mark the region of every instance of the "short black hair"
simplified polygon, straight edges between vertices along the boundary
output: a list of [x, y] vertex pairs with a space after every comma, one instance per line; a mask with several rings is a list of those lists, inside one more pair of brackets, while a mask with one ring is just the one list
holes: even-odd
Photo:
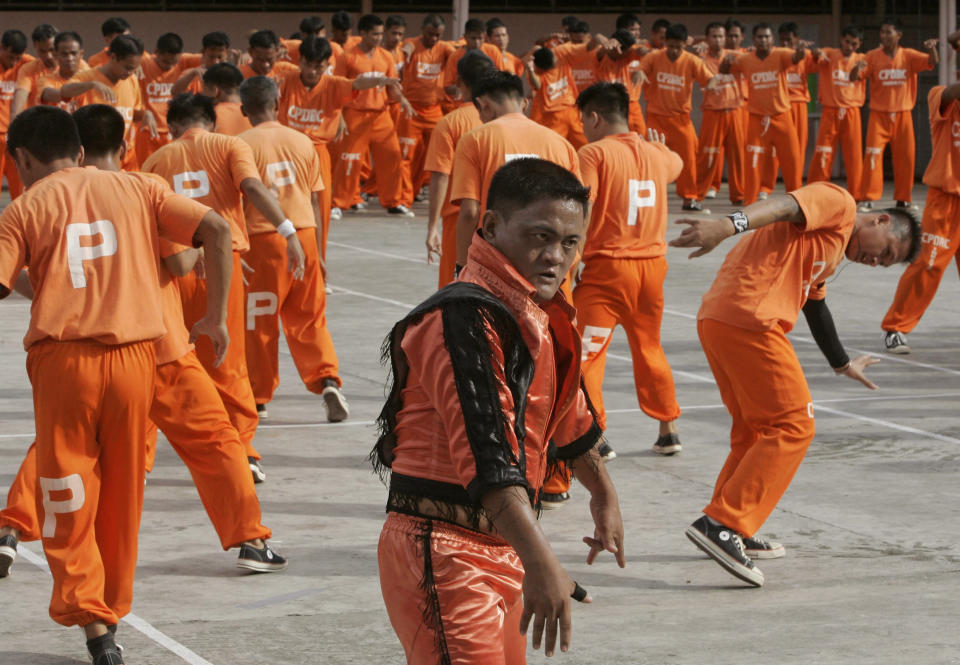
[[177, 55], [183, 53], [183, 41], [180, 36], [173, 32], [169, 32], [160, 36], [157, 41], [156, 48], [156, 52], [173, 55]]
[[577, 25], [580, 21], [577, 16], [571, 15], [567, 15], [561, 19], [561, 25], [569, 31], [572, 31], [573, 27]]
[[388, 15], [385, 24], [385, 29], [389, 29], [396, 26], [401, 26], [405, 28], [408, 26], [405, 19], [403, 16], [394, 14], [395, 15]]
[[112, 35], [118, 35], [130, 30], [130, 24], [124, 19], [120, 17], [111, 17], [102, 23], [101, 30], [102, 36], [106, 37]]
[[444, 27], [445, 25], [443, 18], [438, 14], [432, 13], [426, 15], [423, 20], [421, 26], [422, 28], [427, 27]]
[[799, 36], [799, 25], [795, 22], [790, 21], [779, 24], [781, 25], [778, 28], [778, 34], [782, 35], [785, 34], [791, 34], [795, 36]]
[[733, 27], [740, 28], [741, 32], [745, 32], [743, 24], [738, 20], [730, 16], [724, 24], [725, 30], [729, 32]]
[[584, 21], [578, 21], [578, 23], [574, 26], [569, 29], [569, 33], [585, 34], [590, 33], [590, 26], [588, 22]]
[[14, 156], [16, 148], [23, 148], [41, 163], [48, 164], [58, 159], [67, 158], [76, 158], [80, 152], [81, 144], [76, 125], [69, 113], [55, 106], [39, 105], [25, 110], [16, 116], [10, 124], [7, 135], [7, 151]]
[[686, 42], [688, 37], [688, 32], [686, 27], [684, 24], [674, 23], [668, 26], [665, 36], [665, 40], [678, 40]]
[[615, 30], [626, 30], [631, 26], [635, 24], [642, 24], [641, 20], [636, 14], [630, 13], [623, 13], [618, 16], [615, 23]]
[[248, 42], [250, 48], [263, 48], [267, 49], [274, 48], [278, 48], [280, 43], [276, 34], [271, 30], [259, 30], [250, 35]]
[[384, 25], [383, 20], [378, 16], [374, 14], [367, 14], [360, 17], [357, 24], [357, 28], [358, 32], [369, 32], [375, 27]]
[[506, 27], [506, 24], [499, 18], [491, 18], [486, 22], [485, 27], [486, 35], [491, 36], [494, 30], [501, 27]]
[[54, 40], [54, 45], [55, 49], [58, 48], [61, 43], [67, 41], [75, 41], [82, 49], [83, 43], [81, 36], [77, 33], [73, 31], [64, 31], [58, 33]]
[[704, 34], [709, 36], [710, 31], [718, 28], [726, 30], [724, 23], [717, 21], [712, 22], [708, 23], [705, 29]]
[[519, 77], [508, 72], [495, 71], [482, 76], [472, 90], [474, 99], [481, 96], [486, 96], [498, 102], [502, 102], [509, 98], [522, 99], [524, 95], [523, 82]]
[[661, 29], [665, 29], [669, 28], [670, 24], [668, 20], [664, 18], [659, 19], [655, 20], [651, 27], [651, 32], [656, 32]]
[[58, 30], [53, 25], [44, 23], [36, 26], [32, 32], [31, 37], [32, 41], [36, 43], [39, 42], [44, 42], [56, 37]]
[[898, 18], [894, 16], [886, 16], [881, 20], [880, 25], [881, 28], [886, 25], [889, 25], [895, 28], [896, 31], [902, 33], [904, 29], [902, 21]]
[[123, 116], [112, 106], [104, 104], [94, 104], [81, 107], [72, 114], [86, 156], [93, 157], [99, 157], [115, 153], [124, 145], [125, 124]]
[[489, 73], [496, 71], [493, 61], [484, 53], [480, 50], [476, 49], [471, 49], [465, 53], [463, 57], [457, 62], [457, 72], [458, 76], [465, 86], [470, 90], [472, 95], [477, 86], [480, 79]]
[[272, 108], [276, 105], [279, 95], [279, 91], [276, 84], [271, 78], [263, 76], [255, 76], [247, 79], [239, 86], [242, 107], [253, 113], [258, 113]]
[[137, 56], [142, 55], [144, 50], [142, 41], [137, 37], [130, 35], [119, 35], [112, 40], [108, 49], [108, 53], [120, 60], [133, 56]]
[[863, 38], [863, 30], [858, 25], [851, 24], [844, 27], [841, 32], [841, 37], [846, 36], [850, 36], [862, 40]]
[[215, 126], [216, 120], [215, 102], [213, 98], [200, 94], [188, 93], [180, 93], [170, 102], [167, 113], [168, 124], [178, 124], [185, 125], [203, 121]]
[[302, 19], [299, 24], [299, 32], [304, 35], [309, 35], [317, 33], [325, 28], [325, 21], [319, 16], [310, 16]]
[[756, 35], [758, 31], [763, 30], [770, 30], [773, 34], [773, 28], [771, 24], [764, 22], [759, 23], [755, 24], [752, 31], [752, 35]]
[[920, 252], [922, 245], [922, 225], [920, 215], [911, 208], [900, 208], [894, 207], [877, 211], [890, 215], [892, 222], [892, 232], [902, 241], [909, 241], [910, 245], [907, 254], [902, 263], [912, 263]]
[[331, 25], [334, 29], [347, 31], [351, 29], [353, 24], [351, 14], [343, 9], [334, 13], [331, 18]]
[[588, 206], [590, 190], [582, 184], [576, 175], [556, 163], [538, 158], [526, 157], [512, 160], [499, 168], [492, 178], [487, 196], [487, 209], [498, 212], [505, 220], [514, 211], [545, 200], [573, 201], [580, 204], [585, 215]]
[[303, 39], [299, 47], [299, 53], [302, 61], [307, 62], [319, 62], [329, 59], [332, 54], [332, 48], [328, 40], [322, 37], [317, 37], [311, 34]]
[[631, 48], [635, 45], [636, 41], [632, 34], [627, 29], [618, 29], [611, 37], [619, 42], [622, 49], [627, 49]]
[[482, 20], [473, 18], [466, 21], [464, 29], [464, 34], [471, 33], [483, 33], [485, 30], [485, 26]]
[[598, 82], [581, 91], [577, 99], [577, 105], [581, 112], [597, 112], [606, 122], [626, 122], [629, 114], [629, 95], [624, 85], [620, 83], [606, 82]]
[[229, 37], [225, 32], [219, 31], [216, 31], [205, 34], [202, 38], [202, 50], [205, 50], [209, 48], [229, 48], [231, 43]]
[[226, 92], [235, 91], [243, 83], [243, 75], [237, 67], [230, 63], [218, 63], [204, 72], [202, 81], [205, 85], [214, 86]]
[[4, 32], [0, 38], [0, 46], [8, 49], [15, 54], [20, 54], [24, 53], [27, 47], [27, 39], [25, 34], [19, 29], [11, 29]]
[[538, 68], [544, 71], [552, 70], [555, 66], [555, 58], [553, 52], [548, 48], [540, 47], [533, 54], [534, 65]]

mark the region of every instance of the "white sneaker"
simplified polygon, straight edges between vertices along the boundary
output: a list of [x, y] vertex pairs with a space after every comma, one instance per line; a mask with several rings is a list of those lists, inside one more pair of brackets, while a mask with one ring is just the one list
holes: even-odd
[[332, 207], [330, 214], [330, 220], [338, 220], [342, 219], [342, 210], [338, 207]]
[[334, 293], [333, 289], [328, 285], [325, 285], [325, 294], [330, 295]]
[[708, 199], [714, 199], [716, 198], [718, 193], [716, 189], [711, 187], [711, 188], [706, 191], [705, 198]]
[[873, 210], [873, 205], [871, 201], [863, 201], [858, 204], [857, 209], [858, 212], [869, 212]]
[[885, 350], [889, 353], [901, 355], [908, 354], [912, 351], [907, 342], [906, 335], [898, 331], [889, 331], [885, 333], [884, 340]]
[[407, 217], [413, 217], [416, 215], [410, 209], [403, 205], [399, 205], [387, 209], [387, 214], [392, 215]]
[[321, 393], [325, 405], [327, 420], [332, 423], [340, 422], [346, 420], [349, 416], [349, 406], [345, 398], [339, 388], [333, 385], [328, 385]]
[[761, 191], [758, 195], [758, 200], [766, 200], [769, 198], [769, 194], [767, 192]]

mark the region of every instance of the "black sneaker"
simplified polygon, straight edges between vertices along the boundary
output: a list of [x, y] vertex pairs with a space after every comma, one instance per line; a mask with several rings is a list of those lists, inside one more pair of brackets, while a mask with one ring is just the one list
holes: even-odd
[[414, 217], [415, 213], [405, 206], [403, 205], [399, 205], [387, 209], [387, 214], [408, 217]]
[[259, 419], [263, 420], [269, 418], [268, 410], [267, 409], [266, 404], [256, 404], [256, 409]]
[[366, 205], [362, 202], [358, 202], [350, 206], [349, 210], [354, 213], [360, 212], [366, 209]]
[[742, 537], [742, 540], [745, 552], [751, 559], [773, 559], [780, 558], [785, 556], [785, 547], [780, 543], [756, 535], [752, 537]]
[[918, 210], [918, 206], [911, 202], [897, 200], [895, 206], [897, 208], [907, 209], [915, 211]]
[[684, 211], [692, 211], [699, 212], [703, 210], [702, 204], [698, 201], [694, 199], [685, 199], [681, 209]]
[[323, 398], [328, 422], [334, 423], [346, 420], [349, 416], [349, 405], [336, 382], [331, 380], [328, 381], [321, 394]]
[[[110, 634], [114, 637], [114, 640], [116, 640], [116, 636], [118, 625], [116, 624], [107, 624], [107, 629]], [[123, 645], [115, 641], [116, 647], [121, 652], [125, 651]]]
[[120, 650], [116, 644], [112, 633], [108, 632], [103, 635], [87, 640], [86, 644], [92, 660], [92, 665], [124, 665], [124, 661]]
[[562, 507], [565, 503], [569, 501], [570, 497], [569, 492], [557, 493], [544, 493], [541, 494], [541, 510], [554, 510]]
[[253, 478], [253, 482], [257, 484], [265, 482], [265, 473], [258, 459], [252, 457], [248, 457], [249, 468], [250, 468]]
[[602, 441], [598, 448], [598, 452], [600, 456], [605, 462], [609, 462], [616, 458], [617, 456], [616, 452], [612, 448], [606, 441]]
[[681, 451], [681, 443], [678, 433], [669, 433], [659, 437], [653, 445], [652, 450], [656, 453], [666, 456], [671, 456]]
[[11, 567], [17, 555], [17, 549], [18, 539], [11, 533], [0, 538], [0, 578], [8, 576]]
[[910, 353], [911, 349], [907, 343], [906, 335], [898, 331], [886, 331], [884, 338], [884, 342], [885, 350], [889, 353], [901, 355]]
[[286, 559], [270, 549], [269, 545], [265, 542], [263, 548], [258, 549], [249, 544], [245, 543], [241, 545], [239, 557], [237, 563], [237, 567], [257, 572], [264, 572], [264, 573], [281, 571], [287, 568], [287, 563]]
[[745, 552], [743, 543], [738, 533], [722, 525], [716, 526], [712, 524], [706, 516], [703, 516], [686, 528], [685, 535], [700, 549], [713, 559], [734, 576], [753, 586], [759, 587], [763, 585], [764, 579], [763, 573], [759, 570]]

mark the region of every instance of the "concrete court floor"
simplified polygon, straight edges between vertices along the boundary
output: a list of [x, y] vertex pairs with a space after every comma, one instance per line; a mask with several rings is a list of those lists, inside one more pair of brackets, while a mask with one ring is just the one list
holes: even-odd
[[[620, 571], [608, 556], [587, 568], [581, 537], [591, 533], [586, 493], [575, 485], [573, 499], [563, 510], [543, 515], [543, 523], [561, 560], [594, 597], [594, 605], [574, 607], [572, 650], [551, 660], [572, 665], [622, 663], [659, 665], [744, 663], [960, 663], [960, 528], [955, 517], [960, 506], [960, 284], [951, 267], [932, 306], [910, 339], [913, 355], [888, 357], [868, 371], [881, 388], [876, 393], [833, 373], [811, 341], [802, 317], [792, 338], [816, 400], [818, 435], [787, 494], [762, 531], [788, 547], [788, 558], [760, 564], [768, 580], [762, 589], [748, 589], [694, 549], [682, 529], [700, 514], [727, 451], [729, 421], [697, 341], [694, 319], [700, 301], [732, 241], [708, 256], [688, 262], [685, 251], [671, 249], [662, 340], [676, 377], [684, 451], [669, 459], [650, 453], [657, 425], [637, 408], [626, 340], [618, 330], [611, 350], [604, 395], [610, 413], [608, 436], [619, 455], [609, 469], [619, 489], [627, 533], [628, 567]], [[281, 354], [281, 386], [257, 437], [268, 479], [259, 489], [266, 524], [274, 528], [276, 547], [292, 561], [285, 574], [247, 577], [234, 568], [235, 554], [221, 552], [183, 464], [163, 442], [146, 490], [133, 621], [119, 628], [129, 664], [160, 665], [400, 664], [404, 659], [380, 599], [375, 559], [386, 491], [364, 461], [375, 437], [371, 422], [381, 407], [386, 373], [379, 363], [379, 345], [392, 323], [434, 289], [436, 271], [424, 264], [425, 209], [413, 220], [388, 219], [377, 211], [345, 216], [331, 231], [328, 319], [339, 355], [352, 418], [340, 426], [325, 424], [320, 401], [300, 384], [289, 355]], [[30, 543], [0, 587], [0, 663], [7, 665], [88, 663], [79, 632], [58, 627], [46, 615], [50, 586], [37, 543]], [[28, 315], [28, 304], [14, 297], [0, 304], [0, 492], [5, 492], [32, 438], [31, 399], [21, 342]], [[847, 348], [880, 353], [880, 323], [902, 270], [849, 265], [829, 288], [829, 302]], [[549, 662], [531, 648], [530, 663]], [[714, 213], [731, 208], [713, 201]]]

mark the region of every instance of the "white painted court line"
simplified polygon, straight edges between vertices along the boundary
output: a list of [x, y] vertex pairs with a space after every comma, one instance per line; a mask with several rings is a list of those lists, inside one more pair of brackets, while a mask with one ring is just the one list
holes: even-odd
[[829, 407], [820, 406], [815, 403], [814, 406], [815, 411], [821, 411], [835, 415], [851, 418], [868, 423], [882, 426], [896, 430], [924, 436], [948, 443], [960, 444], [960, 439], [900, 424], [885, 420], [868, 417]]
[[339, 247], [355, 251], [394, 259], [426, 266], [426, 259], [415, 259], [411, 257], [385, 252], [370, 249], [353, 245], [328, 240], [326, 245]]
[[389, 304], [409, 310], [413, 309], [415, 305], [404, 303], [399, 301], [386, 298], [353, 290], [343, 287], [337, 286], [327, 283], [335, 293], [339, 292]]
[[[155, 628], [151, 624], [131, 612], [121, 620], [135, 629], [157, 644], [178, 656], [184, 661], [192, 665], [213, 665], [212, 663]], [[18, 553], [28, 561], [49, 574], [49, 567], [44, 557], [27, 548], [21, 542], [18, 546]]]
[[259, 425], [257, 429], [281, 429], [310, 428], [318, 427], [325, 428], [348, 427], [359, 427], [373, 426], [377, 423], [373, 421], [356, 421], [352, 422], [331, 423], [327, 422], [319, 423], [295, 423], [287, 424]]

